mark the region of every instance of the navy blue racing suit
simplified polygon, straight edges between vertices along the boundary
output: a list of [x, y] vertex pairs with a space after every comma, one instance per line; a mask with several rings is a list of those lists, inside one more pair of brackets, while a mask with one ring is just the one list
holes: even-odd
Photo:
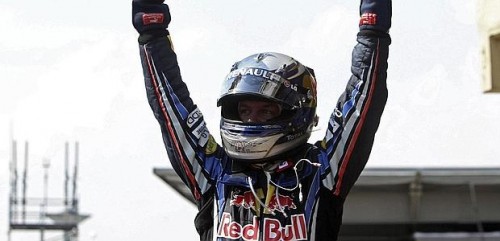
[[[195, 226], [202, 240], [336, 240], [342, 220], [343, 205], [347, 195], [362, 171], [368, 159], [387, 99], [386, 74], [390, 34], [363, 28], [357, 35], [357, 42], [352, 53], [352, 74], [330, 117], [324, 138], [313, 144], [306, 143], [278, 160], [279, 166], [270, 171], [253, 168], [232, 160], [215, 140], [207, 128], [202, 113], [193, 102], [187, 87], [183, 80], [168, 32], [139, 38], [140, 52], [148, 100], [161, 129], [164, 143], [172, 166], [190, 190], [197, 204], [199, 212], [195, 219]], [[300, 159], [321, 164], [314, 165]]]

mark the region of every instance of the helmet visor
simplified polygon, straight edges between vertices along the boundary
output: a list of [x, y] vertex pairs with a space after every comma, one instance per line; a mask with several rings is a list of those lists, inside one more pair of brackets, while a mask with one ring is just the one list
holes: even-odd
[[222, 105], [222, 104], [228, 96], [251, 95], [258, 97], [262, 97], [276, 101], [285, 105], [284, 107], [292, 108], [297, 107], [300, 101], [300, 97], [296, 86], [291, 85], [289, 81], [274, 73], [263, 69], [253, 68], [248, 68], [246, 69], [239, 69], [234, 71], [229, 74], [223, 84], [221, 97], [218, 101], [218, 106]]

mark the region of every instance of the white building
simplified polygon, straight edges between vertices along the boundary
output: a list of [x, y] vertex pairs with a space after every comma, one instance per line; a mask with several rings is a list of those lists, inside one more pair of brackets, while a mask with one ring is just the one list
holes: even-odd
[[496, 0], [478, 0], [478, 28], [480, 32], [481, 41], [483, 74], [483, 90], [486, 92], [500, 92], [500, 13], [500, 1]]

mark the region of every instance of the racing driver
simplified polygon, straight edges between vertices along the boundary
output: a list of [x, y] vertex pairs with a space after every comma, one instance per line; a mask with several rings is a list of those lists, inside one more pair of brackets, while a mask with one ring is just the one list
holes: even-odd
[[386, 80], [392, 9], [391, 0], [361, 0], [359, 30], [356, 44], [352, 53], [351, 75], [328, 121], [328, 126], [323, 139], [312, 144], [308, 143], [312, 128], [318, 123], [316, 81], [314, 71], [294, 58], [281, 53], [265, 52], [250, 55], [233, 64], [222, 85], [222, 92], [216, 103], [221, 109], [220, 132], [222, 143], [218, 144], [207, 128], [202, 113], [193, 102], [187, 87], [181, 77], [176, 54], [173, 50], [168, 28], [171, 18], [168, 6], [161, 0], [132, 0], [133, 25], [139, 34], [138, 40], [148, 101], [160, 126], [167, 153], [173, 168], [190, 190], [196, 202], [199, 212], [195, 219], [195, 226], [202, 240], [284, 240], [337, 240], [342, 218], [343, 205], [347, 195], [362, 171], [369, 157], [387, 98]]

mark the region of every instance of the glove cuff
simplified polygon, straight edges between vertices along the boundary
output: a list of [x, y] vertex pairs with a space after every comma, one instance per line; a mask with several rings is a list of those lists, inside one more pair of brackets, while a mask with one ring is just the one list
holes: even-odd
[[392, 8], [392, 4], [391, 0], [361, 0], [360, 9], [360, 20], [359, 24], [360, 30], [368, 30], [381, 31], [387, 34], [391, 26]]
[[137, 1], [132, 1], [132, 19], [134, 28], [141, 34], [147, 34], [151, 32], [166, 31], [171, 20], [168, 6], [165, 4], [150, 4]]

